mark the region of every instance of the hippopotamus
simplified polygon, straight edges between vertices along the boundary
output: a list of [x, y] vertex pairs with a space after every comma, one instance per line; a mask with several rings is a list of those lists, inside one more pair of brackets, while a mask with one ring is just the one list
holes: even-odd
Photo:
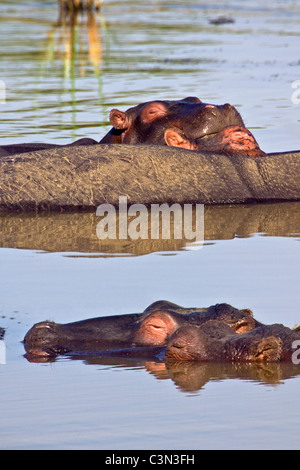
[[176, 330], [168, 342], [166, 347], [165, 360], [168, 361], [229, 362], [264, 362], [291, 361], [294, 352], [293, 343], [300, 340], [300, 332], [296, 329], [291, 329], [280, 324], [266, 325], [261, 325], [249, 331], [239, 335], [224, 322], [217, 320], [211, 320], [202, 325], [186, 325]]
[[143, 204], [149, 206], [153, 204], [243, 204], [257, 202], [300, 201], [300, 152], [276, 153], [257, 158], [222, 155], [169, 146], [151, 145], [105, 144], [101, 145], [84, 145], [54, 148], [8, 156], [0, 157], [0, 212], [23, 211], [95, 211], [100, 204], [110, 204], [118, 208], [121, 196], [126, 195], [129, 204]]
[[23, 341], [26, 352], [31, 355], [44, 356], [54, 356], [69, 353], [73, 351], [90, 351], [119, 349], [132, 347], [155, 346], [165, 346], [173, 333], [179, 328], [186, 325], [199, 325], [211, 319], [218, 319], [224, 321], [234, 331], [238, 333], [249, 331], [255, 327], [256, 323], [250, 310], [246, 309], [239, 310], [227, 304], [218, 304], [205, 309], [186, 309], [164, 301], [160, 301], [150, 306], [142, 313], [137, 313], [94, 318], [63, 324], [47, 321], [36, 323], [26, 334]]
[[216, 134], [227, 126], [244, 126], [243, 120], [237, 109], [228, 103], [222, 105], [218, 105], [207, 103], [203, 103], [198, 97], [188, 97], [181, 100], [173, 101], [151, 101], [140, 104], [125, 111], [114, 109], [110, 110], [110, 122], [113, 127], [100, 141], [101, 144], [107, 143], [114, 144], [118, 143], [131, 144], [141, 144], [170, 145], [167, 141], [165, 135], [168, 129], [176, 129], [180, 132], [188, 139], [196, 139], [198, 141]]

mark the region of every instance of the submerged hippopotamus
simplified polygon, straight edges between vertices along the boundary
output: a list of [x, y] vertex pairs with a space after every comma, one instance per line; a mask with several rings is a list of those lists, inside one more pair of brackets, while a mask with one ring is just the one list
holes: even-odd
[[250, 331], [238, 335], [225, 322], [221, 322], [217, 320], [211, 320], [200, 326], [194, 326], [186, 325], [178, 329], [172, 336], [167, 344], [165, 356], [165, 361], [234, 362], [260, 362], [291, 361], [294, 350], [293, 342], [300, 340], [300, 331], [291, 329], [280, 324], [268, 325], [261, 325]]
[[225, 322], [234, 332], [241, 333], [252, 329], [257, 325], [249, 309], [239, 310], [227, 304], [218, 304], [209, 308], [193, 309], [187, 309], [165, 301], [160, 301], [151, 305], [142, 313], [129, 314], [95, 318], [64, 324], [46, 321], [35, 324], [27, 333], [24, 338], [24, 346], [27, 354], [41, 356], [54, 356], [68, 353], [72, 351], [90, 351], [109, 350], [133, 347], [148, 346], [165, 346], [171, 336], [177, 329], [186, 325], [200, 325], [211, 319], [217, 319]]

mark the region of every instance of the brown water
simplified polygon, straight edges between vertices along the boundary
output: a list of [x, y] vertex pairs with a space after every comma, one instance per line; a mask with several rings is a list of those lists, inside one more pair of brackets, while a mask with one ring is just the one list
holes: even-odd
[[[0, 326], [6, 328], [5, 342], [0, 343], [0, 448], [7, 449], [191, 449], [299, 448], [300, 417], [299, 406], [299, 368], [287, 363], [267, 366], [197, 365], [167, 370], [163, 364], [61, 358], [52, 363], [30, 363], [23, 357], [24, 351], [21, 341], [33, 323], [46, 319], [65, 322], [96, 316], [143, 311], [153, 300], [166, 299], [185, 306], [206, 306], [225, 301], [239, 308], [250, 307], [258, 320], [268, 323], [279, 322], [291, 326], [300, 321], [299, 265], [300, 203], [248, 206], [205, 207], [203, 245], [186, 248], [186, 240], [151, 240], [101, 242], [96, 236], [97, 216], [93, 214], [22, 215], [0, 216]], [[1, 79], [6, 84], [6, 102], [1, 104], [0, 138], [3, 143], [39, 141], [64, 143], [83, 136], [99, 138], [109, 129], [108, 114], [112, 107], [126, 108], [146, 100], [196, 95], [205, 100], [218, 103], [229, 102], [237, 106], [263, 149], [269, 151], [299, 149], [299, 104], [294, 102], [292, 83], [300, 78], [299, 35], [300, 7], [293, 1], [281, 2], [229, 1], [226, 8], [219, 2], [210, 4], [199, 1], [104, 1], [102, 14], [96, 18], [79, 17], [78, 26], [58, 25], [56, 2], [22, 4], [19, 0], [0, 4], [0, 33]], [[221, 15], [233, 16], [235, 23], [215, 26], [208, 20]]]

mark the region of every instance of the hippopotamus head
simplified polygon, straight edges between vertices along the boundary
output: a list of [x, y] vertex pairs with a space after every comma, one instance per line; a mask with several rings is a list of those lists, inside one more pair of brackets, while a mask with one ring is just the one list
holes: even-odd
[[28, 352], [32, 355], [45, 356], [60, 354], [68, 351], [70, 349], [63, 346], [59, 346], [60, 326], [54, 322], [50, 321], [44, 321], [35, 324], [27, 333], [24, 338], [24, 344], [26, 352]]
[[235, 125], [231, 125], [224, 128], [209, 138], [188, 138], [180, 129], [170, 128], [165, 131], [165, 140], [167, 145], [179, 147], [191, 150], [205, 151], [208, 152], [225, 155], [234, 155], [256, 157], [267, 156], [260, 148], [252, 133], [248, 129], [243, 126]]
[[200, 140], [216, 134], [225, 127], [231, 125], [243, 126], [244, 124], [242, 119], [236, 108], [227, 103], [223, 105], [218, 105], [203, 103], [198, 97], [188, 97], [184, 99], [176, 101], [152, 101], [140, 104], [125, 111], [121, 111], [117, 109], [112, 109], [110, 113], [110, 121], [113, 127], [110, 131], [99, 143], [107, 143], [144, 144], [144, 143], [162, 145], [168, 144], [165, 133], [168, 129], [176, 129], [188, 139], [195, 139]]
[[246, 333], [240, 334], [235, 333], [230, 327], [223, 322], [212, 320], [201, 326], [184, 326], [175, 331], [168, 343], [166, 349], [165, 357], [167, 361], [191, 361], [240, 362], [273, 362], [279, 360], [282, 352], [282, 340], [274, 335], [265, 335], [261, 337], [257, 337], [252, 331]]

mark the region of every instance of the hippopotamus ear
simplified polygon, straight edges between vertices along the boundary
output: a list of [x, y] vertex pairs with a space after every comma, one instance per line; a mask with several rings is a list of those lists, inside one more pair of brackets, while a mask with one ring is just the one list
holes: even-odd
[[181, 134], [179, 130], [179, 132], [173, 128], [170, 128], [165, 131], [164, 138], [165, 141], [168, 146], [172, 146], [179, 147], [191, 150], [196, 150], [197, 148], [196, 144], [195, 143], [192, 139], [188, 139]]
[[202, 103], [202, 102], [198, 97], [194, 97], [188, 96], [190, 97], [187, 97], [180, 101], [186, 102], [195, 103]]
[[141, 112], [140, 117], [142, 122], [146, 124], [149, 124], [159, 118], [165, 117], [168, 113], [168, 110], [165, 104], [161, 102], [157, 102], [153, 101], [155, 102], [151, 102], [144, 107]]
[[249, 315], [249, 316], [253, 317], [253, 312], [252, 310], [248, 308], [243, 308], [245, 309], [241, 309], [241, 313], [242, 312]]
[[110, 112], [110, 122], [112, 126], [116, 129], [126, 129], [130, 127], [131, 121], [130, 117], [125, 113], [127, 112], [123, 112], [117, 109], [112, 109]]

